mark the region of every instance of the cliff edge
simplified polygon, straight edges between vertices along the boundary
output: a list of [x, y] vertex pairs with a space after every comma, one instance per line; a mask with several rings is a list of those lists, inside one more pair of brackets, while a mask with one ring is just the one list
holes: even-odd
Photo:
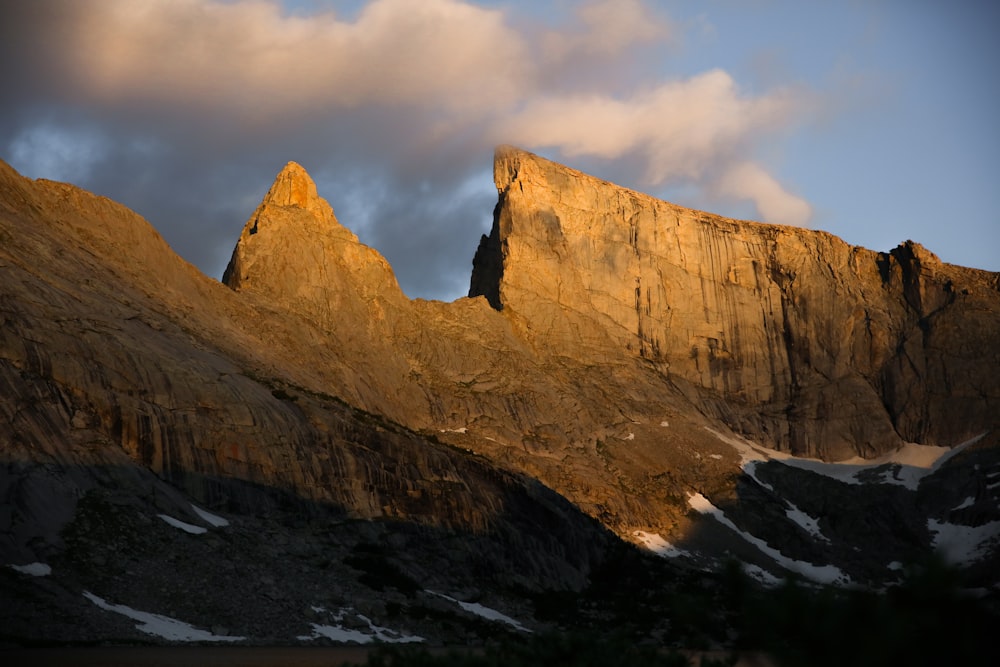
[[734, 220], [677, 206], [597, 179], [510, 146], [496, 151], [494, 171], [499, 197], [493, 228], [476, 252], [469, 296], [483, 295], [528, 338], [582, 362], [614, 354], [641, 357], [670, 381], [695, 388], [691, 395], [703, 411], [724, 418], [735, 430], [778, 449], [829, 460], [884, 454], [905, 442], [948, 445], [996, 427], [1000, 393], [994, 370], [1000, 367], [1000, 295], [997, 274], [944, 264], [918, 244], [908, 241], [886, 254], [855, 247], [825, 232]]

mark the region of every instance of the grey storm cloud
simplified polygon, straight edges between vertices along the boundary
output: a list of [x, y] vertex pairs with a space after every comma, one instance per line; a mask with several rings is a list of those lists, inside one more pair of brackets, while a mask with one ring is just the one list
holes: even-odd
[[641, 66], [643, 53], [671, 44], [676, 30], [668, 18], [640, 0], [605, 0], [581, 3], [544, 22], [460, 0], [371, 0], [348, 18], [329, 11], [304, 15], [271, 1], [167, 0], [40, 1], [0, 3], [0, 83], [7, 99], [0, 109], [0, 155], [29, 176], [66, 180], [121, 201], [149, 219], [178, 253], [213, 277], [220, 277], [242, 226], [284, 163], [294, 159], [309, 171], [343, 223], [387, 257], [410, 297], [452, 299], [465, 293], [478, 237], [488, 230], [496, 195], [490, 171], [493, 145], [511, 143], [580, 165], [602, 163], [607, 178], [624, 173], [649, 188], [676, 182], [694, 184], [706, 195], [747, 200], [769, 221], [805, 225], [811, 216], [810, 206], [779, 183], [753, 156], [759, 141], [780, 135], [815, 103], [807, 91], [782, 89], [752, 95], [742, 92], [728, 72], [716, 69], [685, 79], [661, 80]]

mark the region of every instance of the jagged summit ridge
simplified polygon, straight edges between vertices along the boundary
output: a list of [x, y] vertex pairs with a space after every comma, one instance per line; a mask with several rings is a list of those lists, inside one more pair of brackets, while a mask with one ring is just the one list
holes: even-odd
[[[596, 178], [508, 145], [495, 152], [494, 177], [499, 195], [491, 233], [482, 240], [474, 258], [469, 297], [484, 296], [520, 339], [583, 364], [640, 359], [696, 404], [737, 430], [775, 448], [827, 459], [880, 455], [908, 442], [947, 444], [977, 435], [986, 424], [995, 398], [989, 391], [939, 397], [925, 388], [958, 373], [982, 387], [990, 384], [985, 364], [949, 353], [942, 333], [957, 327], [994, 350], [996, 335], [983, 311], [954, 304], [992, 298], [979, 272], [946, 266], [912, 242], [888, 254], [854, 247], [825, 232], [729, 219], [677, 206]], [[423, 317], [400, 291], [389, 263], [340, 225], [304, 169], [290, 162], [279, 174], [241, 236], [224, 281], [232, 288], [264, 294], [270, 303], [328, 327], [366, 333], [404, 371], [415, 355], [405, 347], [424, 338], [412, 325]], [[426, 353], [439, 358], [465, 354], [438, 341]], [[931, 315], [944, 325], [939, 331], [926, 324]]]

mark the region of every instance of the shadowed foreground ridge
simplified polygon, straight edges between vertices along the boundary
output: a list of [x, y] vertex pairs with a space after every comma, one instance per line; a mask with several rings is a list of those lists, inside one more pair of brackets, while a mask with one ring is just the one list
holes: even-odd
[[[912, 241], [884, 254], [853, 247], [826, 233], [728, 219], [682, 208], [612, 185], [511, 147], [496, 151], [496, 220], [474, 256], [470, 297], [446, 304], [405, 298], [386, 260], [342, 226], [302, 166], [289, 162], [245, 225], [221, 285], [178, 258], [146, 222], [127, 208], [69, 185], [25, 179], [0, 162], [0, 473], [0, 564], [0, 585], [9, 601], [1, 620], [5, 641], [163, 641], [172, 638], [140, 627], [114, 604], [182, 620], [218, 640], [269, 643], [421, 639], [464, 644], [567, 627], [593, 631], [614, 626], [663, 645], [723, 644], [731, 638], [733, 608], [717, 573], [730, 558], [766, 586], [794, 576], [822, 584], [891, 587], [936, 550], [961, 570], [962, 586], [981, 589], [995, 603], [1000, 535], [1000, 276], [946, 264]], [[806, 458], [830, 461], [859, 456], [856, 471]]]

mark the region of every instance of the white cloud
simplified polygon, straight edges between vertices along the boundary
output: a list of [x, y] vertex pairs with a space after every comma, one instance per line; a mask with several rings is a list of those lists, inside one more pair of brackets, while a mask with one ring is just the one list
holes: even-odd
[[772, 223], [799, 226], [806, 225], [812, 216], [812, 208], [806, 201], [788, 192], [769, 174], [760, 165], [750, 162], [737, 162], [728, 167], [715, 187], [721, 195], [752, 200], [764, 221]]
[[[684, 78], [664, 76], [658, 64], [674, 54], [683, 36], [657, 4], [640, 0], [601, 0], [528, 9], [462, 0], [373, 0], [346, 14], [292, 10], [276, 0], [104, 0], [95, 3], [41, 0], [20, 6], [7, 31], [21, 39], [0, 44], [0, 50], [19, 63], [5, 89], [24, 91], [0, 116], [8, 153], [16, 166], [41, 176], [65, 178], [123, 201], [149, 217], [184, 256], [215, 276], [229, 254], [237, 200], [255, 197], [263, 182], [291, 158], [333, 187], [325, 192], [339, 212], [346, 201], [344, 223], [375, 241], [401, 275], [417, 276], [420, 286], [403, 279], [407, 293], [441, 295], [440, 284], [466, 272], [478, 235], [478, 221], [489, 216], [490, 179], [482, 179], [482, 197], [457, 194], [473, 171], [486, 171], [493, 144], [512, 143], [580, 167], [580, 157], [606, 161], [609, 172], [627, 175], [621, 184], [642, 187], [654, 195], [676, 185], [694, 192], [698, 206], [712, 210], [735, 197], [753, 202], [766, 220], [804, 224], [810, 207], [786, 191], [756, 154], [766, 141], [769, 153], [785, 130], [815, 110], [799, 91], [746, 92], [721, 68]], [[409, 232], [417, 224], [440, 231], [419, 256], [412, 252]]]
[[805, 101], [787, 90], [755, 97], [741, 94], [731, 76], [722, 70], [713, 70], [689, 79], [669, 82], [622, 100], [602, 95], [568, 97], [552, 96], [528, 103], [520, 113], [502, 122], [497, 135], [514, 144], [557, 147], [567, 156], [590, 155], [613, 160], [627, 156], [643, 160], [647, 184], [658, 185], [675, 180], [700, 182], [713, 192], [726, 196], [752, 200], [765, 220], [802, 226], [812, 216], [808, 203], [788, 193], [763, 167], [744, 158], [761, 137], [779, 130], [802, 112]]
[[520, 36], [506, 25], [503, 13], [456, 0], [372, 0], [353, 21], [340, 21], [332, 12], [308, 17], [283, 14], [279, 3], [260, 0], [232, 3], [209, 0], [120, 0], [90, 4], [69, 31], [73, 56], [64, 63], [73, 70], [79, 88], [106, 103], [136, 100], [269, 116], [328, 107], [353, 107], [368, 104], [398, 104], [456, 110], [479, 110], [491, 106], [497, 97], [516, 94], [530, 62]]
[[579, 24], [576, 30], [564, 28], [546, 33], [543, 38], [544, 58], [550, 62], [577, 59], [588, 54], [613, 55], [636, 45], [669, 38], [672, 34], [671, 26], [665, 18], [657, 15], [639, 0], [596, 0], [579, 5], [575, 15]]

